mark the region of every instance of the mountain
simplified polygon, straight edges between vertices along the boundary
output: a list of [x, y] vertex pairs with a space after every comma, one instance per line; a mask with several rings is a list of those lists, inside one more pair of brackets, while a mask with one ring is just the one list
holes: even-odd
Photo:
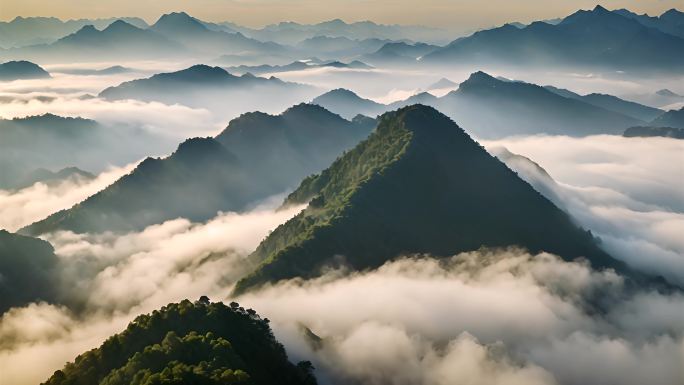
[[267, 43], [246, 37], [242, 34], [237, 32], [228, 32], [209, 28], [205, 23], [191, 16], [184, 12], [175, 12], [162, 15], [149, 29], [169, 39], [191, 48], [196, 51], [213, 54], [211, 56], [217, 56], [217, 53], [230, 52], [257, 51], [267, 51], [272, 52], [284, 50], [284, 47], [272, 42]]
[[657, 108], [651, 107], [631, 101], [624, 100], [615, 96], [606, 94], [594, 93], [584, 95], [580, 95], [571, 91], [550, 86], [545, 86], [544, 88], [561, 96], [582, 101], [595, 106], [646, 122], [650, 121], [661, 115], [663, 111]]
[[50, 74], [41, 67], [28, 61], [10, 61], [0, 64], [0, 81], [10, 81], [22, 79], [31, 79], [50, 78]]
[[51, 245], [47, 241], [15, 234], [0, 229], [0, 278], [0, 316], [11, 307], [26, 305], [31, 302], [44, 301], [53, 302], [57, 295], [54, 283], [55, 271], [58, 260]]
[[665, 127], [684, 128], [684, 107], [678, 110], [671, 110], [664, 113], [649, 123], [650, 126], [659, 127]]
[[645, 26], [657, 29], [665, 33], [684, 38], [684, 13], [675, 9], [671, 9], [659, 16], [655, 17], [645, 14], [639, 15], [626, 9], [621, 9], [613, 11], [613, 12], [628, 18], [633, 19]]
[[423, 41], [440, 44], [445, 43], [444, 38], [446, 32], [442, 29], [420, 26], [394, 25], [383, 25], [368, 21], [363, 21], [351, 23], [347, 23], [339, 19], [313, 24], [301, 24], [293, 22], [283, 22], [266, 26], [260, 29], [252, 29], [229, 23], [220, 23], [221, 25], [243, 33], [247, 36], [263, 41], [273, 41], [281, 44], [294, 45], [304, 40], [318, 36], [337, 37], [342, 37], [352, 40], [385, 39]]
[[504, 247], [516, 245], [534, 252], [545, 250], [570, 260], [584, 256], [595, 268], [613, 267], [621, 270], [624, 266], [601, 250], [590, 233], [580, 228], [562, 211], [541, 195], [498, 160], [490, 155], [451, 120], [431, 107], [414, 105], [383, 115], [375, 131], [364, 141], [338, 159], [322, 173], [308, 178], [287, 198], [285, 204], [310, 203], [305, 210], [272, 232], [248, 259], [257, 266], [253, 272], [238, 283], [234, 291], [238, 294], [267, 283], [296, 277], [309, 278], [317, 276], [323, 267], [340, 263], [355, 270], [378, 267], [387, 261], [402, 255], [423, 254], [446, 256], [483, 247]]
[[666, 137], [678, 139], [684, 139], [684, 128], [662, 127], [643, 127], [639, 126], [629, 128], [624, 132], [623, 137]]
[[481, 71], [471, 74], [467, 80], [460, 84], [459, 88], [438, 99], [437, 106], [440, 110], [450, 116], [479, 137], [497, 137], [526, 134], [557, 134], [575, 136], [582, 136], [596, 134], [621, 134], [627, 128], [644, 122], [579, 100], [561, 96], [540, 86], [522, 82], [501, 81]]
[[313, 55], [327, 59], [348, 58], [368, 54], [374, 52], [380, 48], [385, 44], [394, 40], [371, 38], [360, 40], [356, 40], [345, 37], [333, 37], [322, 35], [324, 36], [315, 36], [304, 40], [298, 43], [295, 47], [304, 55]]
[[58, 39], [75, 32], [86, 25], [92, 25], [99, 29], [103, 29], [113, 22], [120, 19], [139, 28], [148, 28], [147, 23], [142, 19], [133, 17], [98, 19], [83, 19], [63, 21], [53, 17], [23, 17], [19, 16], [8, 22], [0, 22], [0, 47], [11, 48], [31, 45], [52, 43]]
[[375, 120], [356, 118], [351, 122], [317, 105], [307, 104], [300, 104], [290, 108], [279, 115], [270, 115], [259, 112], [247, 113], [231, 121], [225, 130], [217, 136], [216, 140], [237, 156], [248, 174], [267, 184], [269, 191], [273, 194], [294, 188], [306, 176], [319, 172], [329, 165], [344, 151], [353, 147], [367, 136], [375, 126]]
[[99, 172], [112, 165], [121, 166], [140, 159], [152, 151], [163, 151], [169, 144], [167, 139], [152, 135], [134, 126], [105, 125], [90, 119], [63, 117], [51, 114], [6, 120], [0, 119], [0, 189], [14, 189], [24, 186], [31, 173], [38, 168], [54, 169], [73, 166]]
[[134, 70], [130, 68], [118, 65], [115, 65], [100, 69], [74, 69], [68, 68], [55, 70], [55, 72], [70, 74], [79, 75], [91, 76], [96, 75], [102, 76], [107, 75], [112, 75], [133, 72]]
[[419, 104], [431, 106], [438, 106], [441, 99], [427, 92], [421, 92], [410, 97], [404, 100], [397, 101], [392, 103], [387, 106], [386, 111], [394, 110], [415, 104]]
[[149, 101], [157, 101], [168, 104], [180, 103], [192, 107], [212, 109], [218, 113], [224, 113], [232, 111], [247, 111], [254, 110], [255, 106], [266, 107], [265, 95], [277, 105], [274, 109], [281, 110], [287, 107], [309, 99], [316, 90], [312, 87], [295, 83], [285, 82], [274, 77], [266, 78], [256, 77], [250, 74], [239, 76], [232, 75], [222, 68], [203, 65], [195, 65], [186, 69], [174, 72], [157, 74], [149, 78], [133, 80], [103, 90], [98, 96], [111, 100], [134, 99]]
[[425, 89], [430, 90], [434, 90], [443, 89], [454, 88], [458, 87], [458, 83], [456, 83], [446, 78], [442, 78], [430, 85]]
[[57, 230], [70, 230], [78, 233], [139, 230], [147, 226], [180, 217], [196, 221], [203, 221], [214, 217], [220, 211], [241, 211], [256, 202], [294, 187], [297, 181], [326, 167], [340, 154], [366, 137], [373, 127], [367, 122], [349, 122], [317, 106], [301, 105], [290, 108], [278, 117], [256, 112], [245, 114], [231, 121], [227, 128], [215, 138], [196, 138], [187, 140], [168, 158], [160, 159], [148, 158], [137, 166], [133, 171], [102, 191], [69, 209], [58, 212], [21, 230], [25, 234], [41, 234]]
[[390, 64], [413, 63], [419, 58], [441, 47], [424, 43], [417, 43], [411, 44], [403, 42], [392, 42], [384, 45], [375, 52], [365, 55], [362, 60], [367, 61], [372, 64]]
[[38, 182], [50, 185], [62, 182], [66, 180], [91, 180], [96, 177], [92, 174], [75, 167], [67, 167], [54, 172], [44, 168], [38, 168], [28, 173], [15, 187], [16, 189], [20, 189], [31, 186]]
[[340, 88], [332, 90], [313, 99], [311, 103], [321, 106], [346, 118], [351, 118], [359, 114], [370, 116], [375, 116], [385, 111], [386, 106], [368, 99], [361, 98], [353, 92], [345, 89]]
[[100, 61], [108, 60], [174, 58], [188, 53], [187, 49], [178, 43], [170, 40], [148, 29], [139, 28], [122, 20], [116, 20], [101, 31], [90, 25], [86, 25], [77, 31], [49, 44], [36, 45], [10, 49], [1, 54], [6, 57], [17, 57], [34, 58], [44, 61], [56, 62], [91, 61], [95, 58]]
[[318, 63], [299, 61], [295, 61], [285, 65], [271, 65], [265, 64], [253, 66], [243, 65], [226, 68], [229, 72], [238, 73], [249, 73], [255, 75], [260, 75], [268, 73], [288, 72], [293, 71], [299, 71], [309, 69], [330, 67], [337, 68], [360, 69], [372, 69], [373, 67], [357, 60], [346, 63], [337, 61]]
[[139, 230], [149, 225], [180, 217], [196, 221], [214, 217], [219, 210], [229, 211], [240, 209], [250, 202], [256, 192], [248, 182], [248, 176], [243, 173], [236, 157], [215, 140], [210, 138], [193, 138], [182, 143], [174, 153], [167, 158], [147, 158], [130, 173], [103, 190], [71, 208], [57, 212], [42, 220], [19, 230], [25, 234], [41, 234], [56, 230], [68, 230], [79, 233], [92, 232]]
[[362, 114], [373, 116], [395, 109], [414, 104], [422, 104], [432, 106], [456, 120], [476, 136], [486, 138], [497, 138], [514, 135], [539, 134], [556, 134], [574, 136], [583, 136], [597, 134], [622, 134], [626, 128], [646, 124], [645, 120], [638, 119], [610, 110], [626, 111], [634, 115], [653, 116], [651, 108], [608, 96], [582, 96], [565, 90], [569, 97], [561, 96], [559, 89], [549, 89], [532, 84], [518, 81], [501, 80], [479, 71], [474, 73], [456, 89], [441, 97], [437, 97], [426, 92], [414, 95], [407, 99], [386, 105], [362, 98], [348, 90], [340, 89], [331, 91], [314, 99], [312, 103], [321, 105], [334, 112], [346, 117]]
[[607, 10], [600, 5], [590, 11], [579, 11], [565, 18], [557, 26], [541, 22], [535, 22], [523, 28], [507, 24], [501, 27], [477, 32], [470, 36], [456, 40], [444, 47], [424, 56], [422, 61], [434, 65], [450, 65], [456, 61], [460, 64], [493, 64], [544, 67], [549, 66], [597, 68], [615, 70], [646, 70], [679, 71], [684, 70], [684, 39], [643, 25], [638, 21]]
[[253, 309], [245, 309], [233, 302], [230, 307], [220, 303], [211, 303], [204, 297], [195, 303], [185, 300], [179, 303], [169, 304], [150, 314], [138, 316], [125, 330], [108, 338], [101, 346], [81, 354], [61, 370], [56, 371], [44, 384], [49, 385], [68, 385], [105, 384], [113, 385], [146, 384], [205, 384], [209, 385], [230, 384], [265, 385], [277, 384], [290, 385], [316, 385], [310, 362], [301, 362], [296, 365], [289, 362], [285, 349], [274, 337], [267, 319], [261, 319]]

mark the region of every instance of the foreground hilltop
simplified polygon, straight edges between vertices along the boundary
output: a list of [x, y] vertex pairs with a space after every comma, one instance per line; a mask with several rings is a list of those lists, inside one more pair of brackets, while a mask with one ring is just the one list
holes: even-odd
[[597, 268], [623, 268], [622, 264], [600, 249], [591, 234], [575, 225], [568, 215], [536, 191], [502, 163], [487, 152], [450, 119], [433, 108], [421, 105], [413, 105], [382, 116], [376, 129], [369, 138], [337, 160], [321, 174], [307, 178], [287, 199], [286, 204], [310, 203], [307, 209], [271, 233], [250, 257], [257, 266], [252, 274], [240, 281], [235, 289], [237, 293], [271, 282], [297, 277], [311, 278], [317, 275], [322, 267], [333, 263], [343, 255], [344, 262], [355, 269], [375, 268], [398, 256], [413, 254], [430, 254], [436, 256], [447, 256], [485, 246], [494, 247], [521, 246], [534, 252], [545, 251], [557, 254], [568, 260], [585, 257]]
[[220, 303], [211, 303], [205, 297], [194, 303], [187, 300], [170, 304], [150, 314], [137, 317], [124, 331], [109, 338], [98, 348], [85, 352], [48, 379], [44, 385], [84, 385], [99, 384], [122, 385], [165, 384], [201, 384], [205, 385], [234, 384], [265, 385], [277, 384], [290, 385], [315, 385], [316, 381], [311, 372], [311, 365], [306, 362], [295, 365], [289, 362], [284, 347], [274, 338], [267, 320], [263, 320], [251, 309], [245, 310], [234, 302], [230, 307]]

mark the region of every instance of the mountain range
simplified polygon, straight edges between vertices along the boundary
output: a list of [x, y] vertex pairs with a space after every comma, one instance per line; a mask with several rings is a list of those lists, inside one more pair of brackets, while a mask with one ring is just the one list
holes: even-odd
[[122, 20], [116, 20], [100, 31], [91, 25], [86, 25], [77, 31], [59, 39], [52, 43], [13, 48], [0, 53], [0, 55], [7, 57], [20, 57], [43, 62], [63, 62], [81, 61], [86, 62], [95, 59], [100, 61], [123, 60], [138, 60], [158, 58], [177, 58], [188, 52], [182, 45], [163, 36], [151, 30], [137, 27]]
[[675, 9], [671, 9], [658, 16], [651, 16], [644, 14], [639, 15], [626, 9], [621, 9], [613, 11], [613, 12], [628, 18], [633, 19], [645, 26], [655, 28], [665, 33], [684, 38], [684, 13]]
[[[289, 106], [308, 99], [315, 93], [316, 89], [310, 86], [283, 81], [274, 77], [264, 78], [248, 74], [237, 76], [231, 74], [222, 68], [203, 65], [195, 65], [186, 69], [174, 72], [157, 74], [149, 78], [133, 80], [103, 90], [98, 96], [110, 100], [136, 99], [146, 101], [157, 101], [168, 104], [181, 104], [192, 107], [207, 108], [221, 114], [229, 115], [234, 111], [249, 111], [260, 105], [262, 109], [277, 110], [281, 111]], [[271, 102], [265, 100], [264, 95], [268, 95]]]
[[451, 117], [473, 134], [479, 137], [502, 137], [511, 135], [534, 134], [558, 134], [574, 136], [582, 136], [594, 134], [622, 134], [625, 129], [632, 126], [643, 124], [648, 121], [634, 117], [639, 116], [650, 120], [655, 116], [662, 114], [661, 110], [626, 101], [607, 95], [594, 95], [580, 96], [569, 91], [543, 87], [529, 83], [499, 79], [480, 71], [474, 73], [456, 89], [441, 97], [436, 97], [426, 92], [417, 94], [405, 100], [386, 105], [362, 98], [348, 90], [334, 90], [313, 99], [313, 103], [319, 104], [344, 116], [351, 116], [358, 113], [374, 116], [383, 112], [418, 103], [432, 106]]
[[147, 28], [148, 24], [143, 19], [132, 17], [93, 19], [83, 19], [63, 21], [54, 17], [19, 17], [7, 22], [0, 22], [0, 47], [5, 48], [9, 48], [41, 44], [48, 44], [77, 31], [87, 25], [91, 25], [98, 29], [103, 29], [112, 23], [117, 20], [122, 20], [139, 28]]
[[169, 145], [169, 139], [157, 136], [133, 126], [102, 124], [91, 119], [64, 117], [51, 114], [45, 114], [8, 120], [0, 119], [0, 189], [13, 189], [25, 186], [32, 173], [38, 168], [53, 169], [73, 166], [99, 173], [112, 164], [121, 166], [140, 159], [146, 154], [165, 148]]
[[438, 28], [419, 26], [389, 25], [377, 24], [370, 21], [347, 23], [339, 19], [335, 19], [315, 24], [303, 24], [292, 22], [283, 22], [266, 26], [261, 29], [253, 29], [240, 26], [230, 23], [219, 23], [222, 25], [256, 39], [264, 41], [273, 41], [281, 44], [294, 45], [304, 40], [318, 36], [343, 37], [352, 40], [379, 39], [389, 39], [423, 41], [434, 43], [443, 43], [446, 31]]
[[41, 67], [34, 63], [26, 61], [10, 61], [0, 64], [0, 81], [10, 81], [24, 79], [33, 79], [50, 78], [50, 74]]
[[239, 211], [258, 201], [291, 188], [301, 179], [326, 167], [341, 153], [365, 138], [374, 126], [374, 120], [360, 119], [350, 122], [317, 106], [303, 104], [291, 108], [276, 117], [258, 112], [245, 114], [231, 121], [227, 128], [215, 138], [193, 138], [182, 143], [174, 153], [166, 158], [148, 158], [138, 165], [133, 171], [102, 191], [69, 209], [58, 212], [21, 230], [24, 234], [41, 234], [57, 230], [68, 230], [80, 233], [91, 232], [140, 230], [146, 226], [181, 217], [196, 221], [203, 221], [215, 217], [219, 211]]
[[647, 127], [640, 126], [635, 127], [631, 127], [626, 130], [623, 135], [625, 137], [633, 137], [637, 138], [646, 137], [665, 137], [679, 139], [684, 139], [684, 128], [665, 127], [661, 127], [657, 126], [653, 127], [645, 126]]
[[[684, 67], [684, 38], [645, 25], [635, 19], [616, 12], [611, 12], [600, 6], [596, 6], [593, 10], [587, 11], [580, 10], [554, 25], [543, 22], [535, 22], [522, 28], [507, 24], [501, 27], [477, 32], [470, 36], [458, 39], [445, 46], [425, 55], [421, 61], [432, 65], [475, 64], [520, 65], [530, 67], [543, 67], [551, 65], [561, 68], [602, 68], [633, 71], [640, 70], [682, 71]], [[682, 14], [674, 10], [672, 14]]]
[[417, 254], [447, 256], [484, 247], [506, 247], [517, 245], [533, 252], [548, 251], [569, 260], [584, 257], [596, 268], [613, 268], [624, 270], [624, 265], [601, 250], [591, 233], [578, 227], [569, 216], [540, 194], [497, 159], [490, 155], [449, 118], [430, 107], [415, 105], [384, 114], [379, 120], [377, 129], [364, 141], [338, 159], [322, 173], [306, 178], [286, 200], [285, 205], [310, 202], [305, 210], [272, 232], [248, 259], [257, 266], [253, 272], [238, 283], [235, 289], [237, 294], [268, 283], [297, 277], [313, 278], [327, 267], [341, 265], [356, 270], [375, 268], [396, 257]]

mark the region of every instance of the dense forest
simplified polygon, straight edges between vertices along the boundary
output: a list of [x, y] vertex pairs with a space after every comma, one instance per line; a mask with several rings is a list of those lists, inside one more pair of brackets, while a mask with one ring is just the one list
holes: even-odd
[[261, 319], [253, 309], [244, 309], [234, 302], [227, 306], [220, 302], [212, 303], [205, 296], [194, 303], [188, 300], [170, 304], [149, 314], [137, 317], [124, 331], [109, 338], [99, 347], [82, 354], [46, 381], [46, 385], [176, 385], [187, 384], [204, 385], [237, 384], [270, 385], [274, 384], [291, 385], [316, 385], [312, 364], [305, 361], [295, 365], [289, 362], [284, 348], [273, 336], [268, 319]]

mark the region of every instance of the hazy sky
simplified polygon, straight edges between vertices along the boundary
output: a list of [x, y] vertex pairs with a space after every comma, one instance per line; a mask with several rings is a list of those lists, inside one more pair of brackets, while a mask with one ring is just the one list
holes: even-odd
[[150, 22], [155, 21], [161, 14], [173, 11], [183, 10], [199, 18], [210, 21], [232, 21], [243, 25], [256, 26], [287, 20], [307, 23], [339, 18], [349, 21], [370, 20], [383, 23], [416, 24], [429, 25], [464, 31], [500, 24], [510, 21], [528, 21], [565, 16], [580, 8], [591, 9], [598, 3], [609, 9], [626, 8], [640, 13], [659, 14], [671, 8], [684, 9], [684, 0], [611, 0], [605, 1], [587, 0], [448, 0], [0, 0], [0, 20], [10, 20], [17, 16], [54, 16], [65, 19], [72, 18], [90, 18], [120, 16], [139, 16]]

